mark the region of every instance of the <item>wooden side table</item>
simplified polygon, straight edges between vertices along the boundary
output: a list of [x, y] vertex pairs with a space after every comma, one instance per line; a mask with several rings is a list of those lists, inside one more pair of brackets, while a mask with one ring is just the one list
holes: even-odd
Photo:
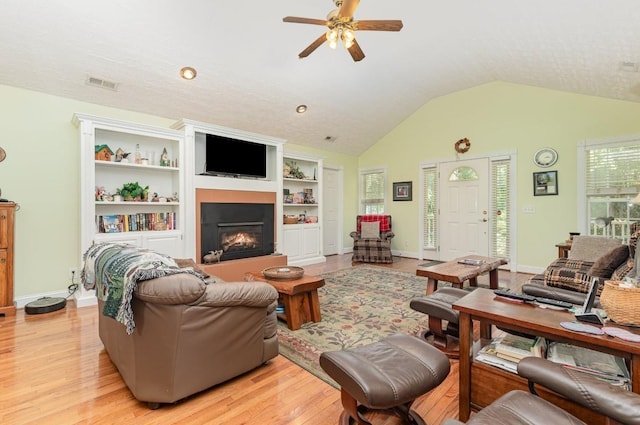
[[317, 289], [324, 286], [324, 279], [318, 276], [304, 274], [300, 279], [269, 279], [264, 276], [261, 271], [253, 271], [245, 273], [245, 280], [249, 281], [256, 280], [267, 282], [271, 285], [278, 291], [280, 300], [284, 306], [285, 310], [284, 314], [278, 314], [278, 318], [285, 321], [290, 330], [298, 330], [304, 322], [317, 322], [321, 321], [321, 312]]
[[566, 242], [562, 242], [555, 245], [558, 249], [558, 258], [568, 258], [569, 251], [571, 250], [571, 243]]

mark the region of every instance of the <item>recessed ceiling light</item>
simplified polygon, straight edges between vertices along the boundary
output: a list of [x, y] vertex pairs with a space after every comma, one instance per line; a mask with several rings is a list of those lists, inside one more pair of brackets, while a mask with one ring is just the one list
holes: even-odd
[[191, 67], [183, 67], [180, 71], [180, 75], [183, 79], [190, 80], [194, 79], [196, 77], [197, 73], [195, 69]]
[[307, 105], [301, 104], [296, 107], [296, 112], [301, 114], [306, 112], [307, 110]]

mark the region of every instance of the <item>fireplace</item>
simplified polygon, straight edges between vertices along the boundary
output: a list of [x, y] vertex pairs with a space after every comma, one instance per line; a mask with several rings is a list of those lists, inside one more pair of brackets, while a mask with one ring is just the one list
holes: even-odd
[[275, 250], [274, 243], [274, 204], [268, 203], [236, 203], [202, 202], [201, 207], [201, 256], [205, 255], [212, 251], [223, 250], [220, 261], [254, 257], [272, 254]]

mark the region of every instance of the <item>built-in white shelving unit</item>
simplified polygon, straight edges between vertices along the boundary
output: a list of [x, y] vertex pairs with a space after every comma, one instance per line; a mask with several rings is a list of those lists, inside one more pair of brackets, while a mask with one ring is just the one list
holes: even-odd
[[[180, 131], [115, 120], [83, 114], [75, 114], [72, 121], [80, 130], [81, 193], [80, 198], [81, 248], [83, 255], [94, 241], [113, 241], [124, 242], [151, 249], [179, 258], [185, 257], [184, 230], [185, 210], [184, 206], [185, 180], [182, 165], [184, 156], [184, 133]], [[127, 183], [137, 183], [144, 188], [148, 187], [148, 198], [139, 200], [114, 200], [117, 190]], [[95, 296], [82, 289], [78, 297], [78, 304], [95, 304]], [[113, 153], [110, 159], [98, 159], [97, 150], [106, 148]], [[116, 162], [115, 152], [119, 149], [129, 154], [124, 162]], [[136, 164], [136, 152], [141, 158]]]
[[[311, 156], [295, 153], [283, 153], [283, 189], [282, 193], [283, 203], [283, 236], [282, 253], [287, 255], [289, 264], [296, 265], [312, 264], [327, 261], [322, 254], [322, 179], [323, 159]], [[289, 222], [297, 218], [296, 224]]]

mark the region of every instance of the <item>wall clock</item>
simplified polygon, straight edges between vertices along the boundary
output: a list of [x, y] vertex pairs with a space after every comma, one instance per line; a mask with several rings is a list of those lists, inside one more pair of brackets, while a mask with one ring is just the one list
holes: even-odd
[[549, 167], [553, 165], [557, 162], [558, 156], [557, 151], [552, 148], [546, 147], [542, 148], [535, 152], [533, 160], [536, 165], [540, 167]]

